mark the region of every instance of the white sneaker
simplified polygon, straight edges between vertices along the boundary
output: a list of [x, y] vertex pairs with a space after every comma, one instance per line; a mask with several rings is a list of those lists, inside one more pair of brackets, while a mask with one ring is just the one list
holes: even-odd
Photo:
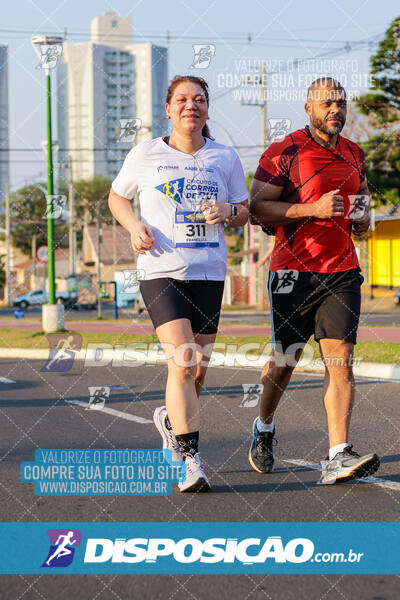
[[172, 452], [172, 461], [182, 461], [183, 459], [182, 455], [180, 451], [178, 443], [172, 430], [170, 430], [166, 427], [165, 420], [167, 416], [167, 411], [165, 406], [163, 406], [155, 409], [153, 416], [153, 420], [158, 430], [162, 437], [163, 441], [163, 449], [170, 449]]
[[178, 486], [181, 492], [208, 492], [211, 488], [209, 481], [204, 472], [203, 466], [198, 452], [195, 456], [189, 455], [185, 455], [186, 477], [183, 481], [178, 481]]

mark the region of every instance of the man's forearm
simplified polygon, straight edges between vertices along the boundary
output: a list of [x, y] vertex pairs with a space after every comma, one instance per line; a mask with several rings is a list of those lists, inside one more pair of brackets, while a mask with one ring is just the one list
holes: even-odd
[[258, 224], [264, 226], [270, 226], [281, 225], [313, 216], [313, 204], [288, 203], [277, 201], [264, 201], [260, 202], [250, 202], [250, 212], [253, 224]]

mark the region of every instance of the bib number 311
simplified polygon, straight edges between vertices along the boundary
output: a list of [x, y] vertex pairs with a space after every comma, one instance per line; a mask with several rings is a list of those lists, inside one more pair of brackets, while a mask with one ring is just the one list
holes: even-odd
[[207, 224], [204, 216], [201, 212], [183, 211], [177, 211], [175, 215], [173, 232], [174, 234], [174, 242], [176, 247], [215, 247], [219, 245], [218, 234], [218, 226]]

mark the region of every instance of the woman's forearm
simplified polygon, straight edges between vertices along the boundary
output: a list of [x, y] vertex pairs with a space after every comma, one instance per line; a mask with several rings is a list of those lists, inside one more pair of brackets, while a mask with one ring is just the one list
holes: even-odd
[[132, 209], [131, 202], [130, 200], [119, 195], [111, 188], [108, 200], [109, 207], [112, 214], [115, 218], [127, 231], [132, 232], [139, 224], [139, 220], [136, 218]]
[[241, 204], [236, 204], [237, 208], [237, 215], [233, 218], [229, 220], [228, 225], [231, 227], [240, 227], [246, 224], [248, 220], [249, 216], [249, 210], [247, 205]]

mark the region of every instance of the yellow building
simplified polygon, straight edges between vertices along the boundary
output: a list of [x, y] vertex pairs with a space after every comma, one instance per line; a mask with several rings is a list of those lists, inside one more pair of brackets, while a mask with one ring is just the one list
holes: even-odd
[[392, 215], [380, 215], [375, 217], [375, 227], [368, 241], [369, 267], [369, 283], [374, 286], [387, 286], [395, 288], [400, 286], [400, 215]]

